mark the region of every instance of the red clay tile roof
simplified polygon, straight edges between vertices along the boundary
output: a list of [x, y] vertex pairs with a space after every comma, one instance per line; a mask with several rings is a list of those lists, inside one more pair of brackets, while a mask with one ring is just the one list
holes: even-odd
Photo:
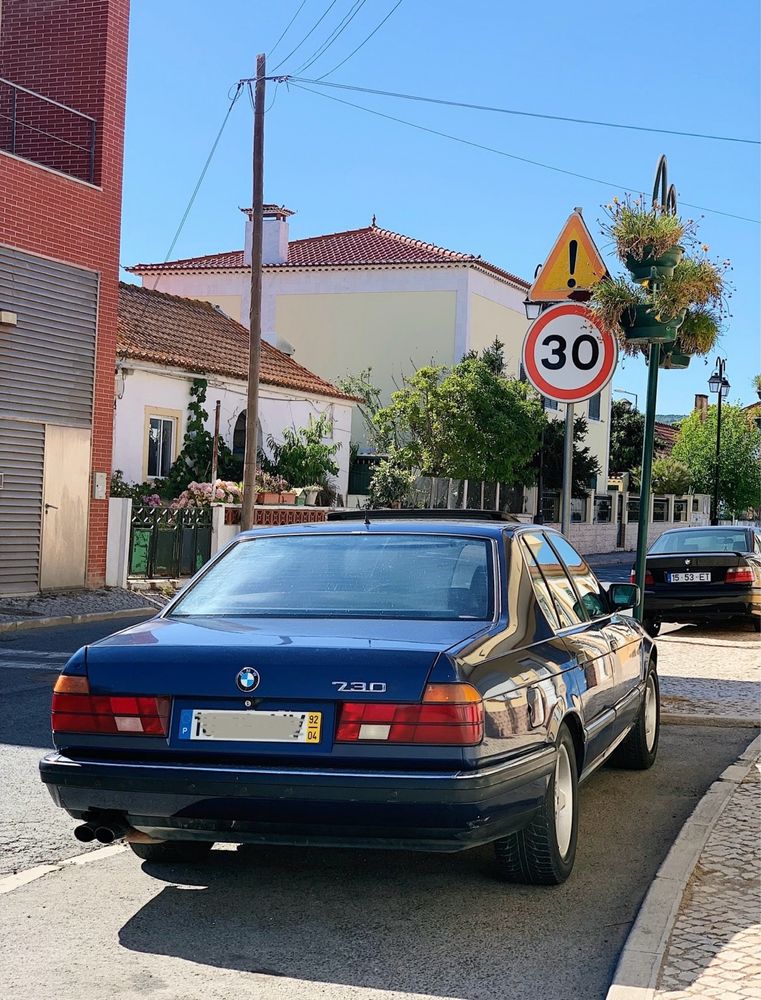
[[[248, 330], [207, 302], [175, 296], [128, 283], [119, 283], [117, 353], [121, 357], [130, 358], [181, 369], [198, 374], [212, 373], [246, 381], [248, 376]], [[354, 400], [334, 386], [297, 363], [290, 357], [266, 342], [262, 342], [260, 382], [267, 384], [340, 399]]]
[[679, 433], [679, 427], [673, 425], [660, 422], [655, 422], [655, 427], [656, 439], [663, 443], [655, 448], [660, 454], [667, 455], [671, 453]]
[[[387, 265], [463, 264], [476, 265], [524, 289], [530, 286], [526, 281], [474, 255], [456, 252], [371, 225], [365, 228], [290, 241], [289, 258], [286, 263], [265, 265], [266, 268], [307, 267], [372, 266]], [[165, 264], [138, 264], [126, 270], [138, 273], [173, 271], [222, 270], [244, 268], [243, 250], [169, 261]]]

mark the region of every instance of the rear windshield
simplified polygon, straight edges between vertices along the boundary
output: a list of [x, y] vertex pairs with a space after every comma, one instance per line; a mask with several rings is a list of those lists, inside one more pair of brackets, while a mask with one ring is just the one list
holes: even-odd
[[662, 534], [651, 547], [650, 552], [654, 554], [685, 553], [742, 552], [749, 551], [746, 530], [729, 528], [721, 530], [696, 528], [687, 531]]
[[427, 620], [491, 620], [493, 603], [490, 543], [486, 539], [457, 536], [370, 533], [364, 534], [298, 534], [243, 539], [218, 561], [172, 609], [171, 617], [205, 616], [401, 618]]

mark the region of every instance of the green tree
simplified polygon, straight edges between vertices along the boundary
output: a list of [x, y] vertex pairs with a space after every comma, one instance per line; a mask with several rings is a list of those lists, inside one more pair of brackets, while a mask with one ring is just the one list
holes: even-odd
[[[572, 492], [575, 497], [584, 497], [589, 489], [594, 487], [593, 479], [601, 472], [600, 465], [588, 446], [584, 445], [588, 427], [586, 418], [582, 414], [574, 419], [573, 471]], [[544, 489], [557, 490], [562, 489], [565, 429], [564, 421], [548, 418], [545, 426], [542, 459]], [[538, 469], [538, 455], [534, 464]]]
[[[641, 466], [644, 437], [644, 414], [634, 409], [628, 400], [617, 400], [612, 402], [611, 413], [610, 450], [608, 476], [619, 476], [627, 472], [633, 472], [638, 480]], [[663, 448], [665, 443], [656, 433], [655, 438], [655, 449]]]
[[358, 398], [357, 408], [365, 425], [368, 443], [380, 452], [385, 452], [399, 444], [394, 437], [394, 426], [381, 428], [376, 418], [378, 413], [382, 409], [381, 392], [372, 382], [372, 368], [367, 368], [356, 374], [350, 374], [337, 380], [336, 385], [345, 393]]
[[[739, 405], [723, 403], [722, 410], [720, 464], [720, 513], [726, 516], [742, 516], [749, 508], [758, 506], [761, 501], [761, 433], [750, 415]], [[686, 465], [690, 470], [692, 491], [713, 494], [715, 479], [715, 458], [717, 423], [717, 406], [709, 407], [704, 421], [698, 412], [693, 412], [682, 422], [672, 456]]]
[[691, 480], [690, 471], [687, 465], [672, 456], [664, 456], [654, 461], [652, 467], [652, 492], [659, 494], [670, 494], [683, 495], [689, 491]]
[[496, 342], [480, 356], [469, 354], [450, 369], [443, 366], [425, 366], [406, 379], [403, 388], [392, 394], [391, 403], [376, 414], [376, 424], [385, 439], [400, 442], [397, 454], [400, 463], [409, 470], [416, 469], [427, 475], [522, 485], [532, 474], [532, 460], [537, 450], [543, 422], [543, 413], [538, 396], [527, 384], [505, 376], [501, 343]]
[[261, 455], [261, 466], [265, 471], [284, 477], [290, 485], [298, 488], [313, 485], [319, 485], [330, 475], [336, 475], [339, 470], [333, 458], [341, 447], [340, 443], [328, 444], [323, 440], [332, 434], [333, 422], [328, 415], [323, 414], [315, 420], [310, 418], [308, 427], [296, 429], [287, 427], [283, 431], [283, 440], [279, 441], [271, 435], [267, 436], [272, 458]]

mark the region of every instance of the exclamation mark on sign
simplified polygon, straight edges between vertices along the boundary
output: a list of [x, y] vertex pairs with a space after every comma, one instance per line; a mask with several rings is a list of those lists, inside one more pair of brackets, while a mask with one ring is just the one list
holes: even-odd
[[569, 243], [569, 272], [570, 276], [567, 284], [569, 288], [574, 288], [576, 285], [576, 281], [573, 276], [575, 271], [577, 252], [578, 244], [576, 240], [571, 240]]

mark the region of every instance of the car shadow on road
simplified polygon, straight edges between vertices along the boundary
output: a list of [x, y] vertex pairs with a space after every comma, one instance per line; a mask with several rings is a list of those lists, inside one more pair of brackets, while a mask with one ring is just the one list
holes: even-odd
[[477, 850], [451, 856], [378, 851], [367, 852], [269, 847], [244, 847], [213, 852], [209, 867], [143, 865], [143, 870], [154, 878], [177, 879], [181, 884], [168, 885], [121, 929], [120, 943], [131, 950], [170, 955], [210, 966], [322, 983], [477, 1000], [514, 994], [508, 989], [510, 974], [502, 949], [493, 947], [508, 909], [545, 895], [541, 890], [508, 886], [489, 879], [490, 851]]

